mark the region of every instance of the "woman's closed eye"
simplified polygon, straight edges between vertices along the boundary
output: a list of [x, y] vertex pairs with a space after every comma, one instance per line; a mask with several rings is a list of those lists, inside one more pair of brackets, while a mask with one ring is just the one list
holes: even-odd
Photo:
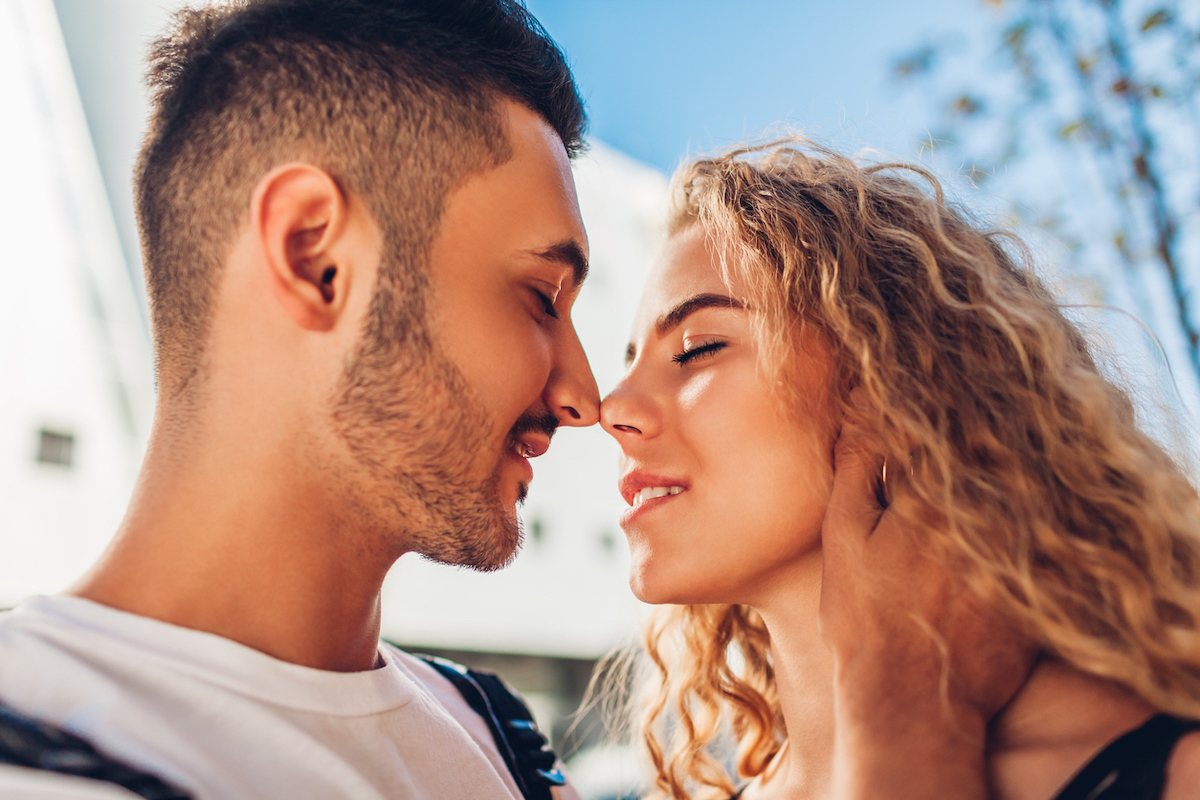
[[682, 366], [695, 360], [712, 357], [720, 350], [726, 347], [727, 343], [720, 340], [710, 339], [691, 347], [685, 343], [685, 347], [683, 351], [673, 356], [672, 361]]

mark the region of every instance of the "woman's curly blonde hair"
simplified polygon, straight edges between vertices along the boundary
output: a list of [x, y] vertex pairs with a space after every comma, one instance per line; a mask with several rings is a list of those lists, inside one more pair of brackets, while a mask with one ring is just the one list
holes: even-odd
[[[1196, 491], [1179, 466], [1138, 427], [1130, 398], [1101, 375], [1083, 337], [1028, 268], [1022, 245], [1007, 234], [980, 231], [947, 204], [936, 178], [921, 168], [902, 164], [865, 165], [807, 143], [793, 140], [697, 159], [675, 175], [670, 234], [700, 225], [745, 287], [758, 324], [765, 367], [783, 377], [784, 402], [801, 407], [787, 379], [798, 327], [817, 331], [833, 349], [832, 407], [844, 414], [852, 387], [861, 386], [870, 398], [879, 450], [894, 464], [911, 464], [906, 489], [939, 525], [919, 528], [919, 538], [983, 600], [1009, 618], [1047, 654], [1083, 671], [1124, 685], [1157, 709], [1200, 718], [1200, 506]], [[646, 684], [635, 703], [656, 783], [656, 798], [728, 798], [735, 787], [713, 745], [727, 734], [735, 741], [737, 773], [746, 778], [761, 773], [784, 740], [767, 630], [755, 610], [740, 605], [666, 606], [652, 616], [644, 637]]]

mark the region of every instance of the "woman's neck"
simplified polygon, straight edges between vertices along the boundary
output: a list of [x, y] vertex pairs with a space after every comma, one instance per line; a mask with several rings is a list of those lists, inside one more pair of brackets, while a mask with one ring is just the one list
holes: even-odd
[[757, 782], [745, 795], [746, 800], [772, 800], [776, 798], [822, 798], [828, 795], [834, 744], [833, 658], [821, 639], [817, 621], [821, 581], [821, 560], [819, 552], [795, 565], [753, 604], [762, 616], [770, 634], [773, 662], [788, 744], [768, 770], [764, 780]]
[[[1044, 659], [1037, 663], [1027, 682], [994, 720], [989, 730], [987, 767], [993, 794], [999, 800], [1048, 800], [1106, 743], [1146, 721], [1154, 709], [1121, 686], [1080, 672], [1058, 660]], [[774, 669], [788, 743], [765, 773], [744, 795], [745, 800], [775, 800], [779, 798], [826, 798], [829, 794], [835, 731], [832, 655], [823, 643], [817, 623], [820, 598], [821, 563], [819, 554], [796, 566], [750, 603], [762, 616], [770, 634]]]

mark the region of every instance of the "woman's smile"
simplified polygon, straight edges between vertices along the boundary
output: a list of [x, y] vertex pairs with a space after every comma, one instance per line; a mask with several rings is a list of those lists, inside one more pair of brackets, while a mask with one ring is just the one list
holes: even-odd
[[[820, 547], [820, 531], [831, 472], [833, 430], [822, 415], [789, 413], [772, 390], [775, 380], [761, 367], [752, 311], [737, 280], [727, 281], [701, 230], [692, 227], [673, 236], [649, 280], [628, 347], [628, 372], [602, 404], [602, 425], [619, 443], [622, 453], [621, 494], [629, 506], [619, 521], [631, 544], [633, 592], [647, 602], [694, 603], [745, 602]], [[817, 357], [797, 366], [797, 377], [809, 386], [808, 397], [827, 395], [824, 364]], [[814, 339], [810, 353], [822, 352]]]
[[620, 523], [623, 529], [631, 525], [641, 516], [674, 500], [690, 488], [688, 480], [677, 477], [670, 477], [660, 474], [652, 474], [642, 470], [633, 470], [624, 474], [619, 483], [622, 496], [630, 506], [621, 516]]

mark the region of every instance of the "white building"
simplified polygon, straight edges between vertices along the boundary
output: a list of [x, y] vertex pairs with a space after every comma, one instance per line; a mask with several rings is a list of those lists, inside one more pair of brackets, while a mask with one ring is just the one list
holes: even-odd
[[149, 424], [152, 404], [151, 358], [146, 331], [125, 264], [53, 5], [47, 0], [0, 0], [0, 108], [5, 109], [5, 123], [0, 126], [0, 229], [7, 248], [0, 270], [6, 310], [0, 316], [0, 545], [0, 605], [9, 605], [32, 593], [59, 590], [88, 566], [118, 524], [130, 491]]

